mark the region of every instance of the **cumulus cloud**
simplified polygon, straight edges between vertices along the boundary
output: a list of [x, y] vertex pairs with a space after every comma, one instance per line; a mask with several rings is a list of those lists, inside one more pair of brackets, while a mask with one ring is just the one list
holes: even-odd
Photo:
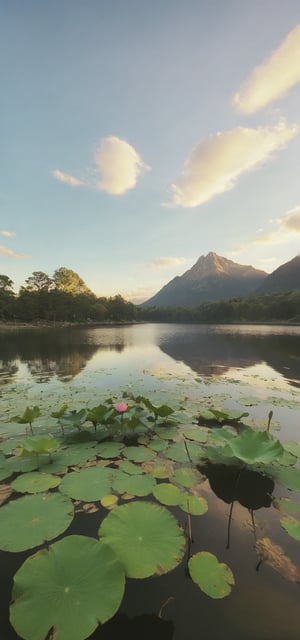
[[12, 237], [16, 235], [14, 232], [6, 230], [1, 230], [0, 233], [0, 235], [2, 235], [6, 237]]
[[144, 163], [142, 159], [134, 148], [127, 142], [115, 136], [110, 136], [102, 139], [95, 153], [95, 162], [97, 171], [99, 175], [97, 178], [97, 187], [101, 190], [111, 194], [118, 195], [122, 194], [135, 187], [138, 178], [141, 173], [148, 168]]
[[52, 175], [59, 181], [67, 184], [71, 186], [79, 186], [84, 184], [82, 180], [79, 179], [72, 175], [67, 174], [57, 169], [56, 170], [52, 170]]
[[24, 254], [20, 253], [17, 253], [10, 249], [4, 246], [0, 246], [0, 254], [10, 257], [21, 258], [27, 258], [28, 256]]
[[250, 76], [238, 92], [233, 96], [233, 103], [239, 111], [245, 114], [249, 114], [254, 113], [262, 109], [271, 103], [285, 96], [296, 84], [300, 82], [300, 25], [297, 25], [286, 37], [277, 49], [257, 67], [253, 70]]
[[234, 129], [217, 133], [195, 146], [190, 156], [186, 161], [181, 176], [171, 187], [173, 193], [171, 202], [165, 206], [195, 207], [208, 201], [217, 195], [233, 189], [239, 176], [254, 169], [271, 158], [275, 151], [284, 147], [298, 132], [299, 128], [296, 124], [288, 126], [285, 120], [281, 120], [274, 128], [265, 127], [251, 128], [238, 127]]
[[173, 268], [174, 267], [178, 265], [184, 264], [191, 261], [189, 259], [182, 257], [161, 257], [157, 259], [150, 262], [149, 265], [151, 268], [156, 270]]
[[293, 232], [300, 233], [300, 206], [297, 206], [286, 213], [284, 217], [279, 219], [279, 221], [284, 227]]

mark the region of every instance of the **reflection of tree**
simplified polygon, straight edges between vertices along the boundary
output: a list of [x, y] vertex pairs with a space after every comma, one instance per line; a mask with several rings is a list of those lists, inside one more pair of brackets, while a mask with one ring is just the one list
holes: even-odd
[[0, 379], [11, 378], [16, 374], [18, 370], [18, 366], [12, 361], [0, 361]]
[[218, 328], [216, 331], [204, 328], [195, 331], [193, 327], [189, 327], [184, 330], [164, 337], [159, 344], [160, 349], [174, 359], [183, 362], [200, 375], [220, 375], [231, 368], [252, 366], [258, 363], [265, 362], [286, 378], [291, 379], [291, 384], [299, 387], [300, 373], [300, 356], [297, 352], [297, 342], [300, 338], [296, 335], [270, 335], [239, 333], [222, 332], [222, 328]]
[[120, 352], [125, 348], [124, 336], [113, 332], [105, 332], [105, 338], [102, 339], [102, 334], [96, 334], [88, 328], [69, 328], [51, 329], [36, 328], [31, 330], [25, 329], [14, 330], [7, 332], [0, 332], [0, 352], [3, 359], [3, 376], [13, 375], [16, 359], [26, 363], [31, 375], [43, 382], [49, 377], [56, 375], [62, 379], [76, 376], [83, 369], [94, 354], [99, 350], [114, 350]]

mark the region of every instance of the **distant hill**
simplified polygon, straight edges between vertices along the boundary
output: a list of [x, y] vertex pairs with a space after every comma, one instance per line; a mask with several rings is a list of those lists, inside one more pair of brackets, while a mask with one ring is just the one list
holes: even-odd
[[218, 255], [214, 252], [210, 252], [205, 256], [201, 256], [192, 268], [187, 271], [181, 276], [177, 276], [168, 283], [156, 294], [148, 300], [141, 306], [155, 306], [159, 307], [170, 306], [183, 306], [188, 307], [197, 306], [203, 303], [213, 301], [235, 297], [243, 297], [254, 293], [267, 276], [266, 272], [254, 268], [250, 266], [241, 265]]
[[261, 295], [296, 290], [300, 290], [300, 254], [291, 260], [277, 268], [277, 269], [265, 278], [256, 291], [257, 295]]

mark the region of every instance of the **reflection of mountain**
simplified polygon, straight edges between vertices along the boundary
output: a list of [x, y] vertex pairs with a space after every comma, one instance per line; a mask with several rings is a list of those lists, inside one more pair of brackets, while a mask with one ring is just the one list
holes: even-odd
[[300, 386], [300, 371], [299, 336], [284, 334], [277, 335], [237, 333], [233, 331], [232, 333], [226, 332], [222, 333], [222, 328], [218, 328], [216, 332], [205, 328], [197, 330], [193, 327], [189, 327], [185, 330], [165, 335], [158, 345], [162, 351], [174, 359], [183, 362], [197, 373], [201, 375], [220, 375], [231, 368], [248, 367], [264, 362], [291, 381], [294, 386]]
[[117, 341], [112, 340], [102, 344], [89, 339], [89, 333], [82, 329], [70, 328], [61, 328], [59, 329], [35, 329], [29, 330], [25, 329], [0, 333], [0, 355], [3, 365], [2, 377], [10, 377], [18, 370], [14, 363], [18, 360], [27, 364], [30, 374], [42, 382], [55, 374], [62, 379], [76, 376], [86, 365], [98, 349], [122, 351], [125, 347], [119, 335]]

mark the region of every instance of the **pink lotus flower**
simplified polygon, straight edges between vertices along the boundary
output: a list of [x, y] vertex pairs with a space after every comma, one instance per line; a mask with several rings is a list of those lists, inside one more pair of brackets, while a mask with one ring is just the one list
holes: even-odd
[[115, 410], [120, 413], [122, 413], [126, 412], [128, 408], [128, 404], [124, 402], [123, 402], [116, 405], [114, 406]]

